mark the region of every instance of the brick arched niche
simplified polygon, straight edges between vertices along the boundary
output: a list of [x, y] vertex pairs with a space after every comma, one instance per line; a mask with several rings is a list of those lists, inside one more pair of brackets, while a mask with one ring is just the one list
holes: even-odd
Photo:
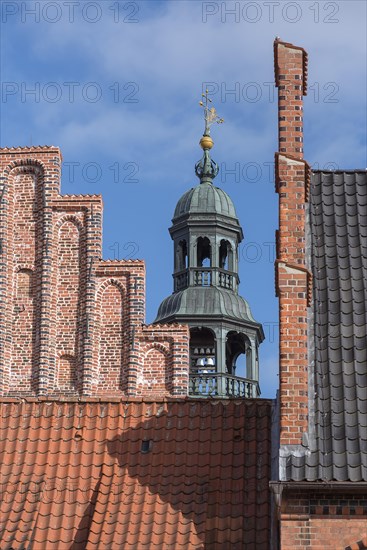
[[39, 162], [33, 161], [27, 164], [17, 163], [11, 167], [9, 178], [9, 201], [10, 211], [13, 221], [12, 241], [11, 243], [15, 265], [27, 262], [27, 263], [36, 264], [40, 262], [42, 255], [43, 221], [43, 189], [44, 167]]
[[18, 266], [15, 271], [14, 276], [14, 285], [12, 327], [12, 351], [11, 374], [11, 387], [21, 391], [32, 392], [32, 375], [32, 369], [35, 365], [36, 359], [36, 352], [35, 299], [35, 281], [34, 268], [29, 266]]
[[0, 362], [2, 369], [1, 391], [11, 393], [15, 392], [36, 393], [38, 386], [38, 370], [40, 346], [40, 307], [35, 307], [40, 304], [43, 237], [43, 188], [44, 168], [43, 164], [30, 159], [14, 161], [4, 169], [5, 181], [3, 185], [0, 218], [2, 249], [0, 265], [3, 274], [0, 284], [0, 292], [4, 301], [0, 309], [0, 322], [2, 329], [0, 337]]
[[98, 349], [98, 363], [97, 367], [98, 387], [98, 393], [107, 394], [115, 394], [119, 392], [126, 393], [127, 387], [127, 347], [124, 339], [124, 335], [126, 331], [127, 323], [126, 290], [118, 280], [110, 279], [100, 285], [97, 295], [97, 327], [96, 334]]
[[172, 393], [172, 357], [169, 349], [162, 344], [154, 343], [145, 347], [142, 357], [142, 365], [139, 371], [136, 390], [138, 395], [166, 395]]
[[83, 228], [81, 221], [74, 216], [65, 216], [57, 223], [57, 281], [56, 314], [57, 338], [56, 355], [67, 354], [65, 357], [74, 357], [77, 364], [81, 363], [82, 350], [81, 347], [81, 319], [82, 297], [81, 278], [82, 272], [81, 235]]

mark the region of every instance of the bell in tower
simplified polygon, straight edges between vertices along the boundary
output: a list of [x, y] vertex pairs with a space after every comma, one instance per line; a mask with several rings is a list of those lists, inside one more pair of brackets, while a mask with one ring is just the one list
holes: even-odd
[[264, 338], [262, 326], [253, 318], [248, 304], [238, 293], [239, 280], [238, 271], [238, 248], [243, 238], [243, 233], [232, 201], [224, 191], [212, 184], [218, 172], [218, 165], [210, 158], [210, 151], [214, 144], [210, 134], [210, 128], [213, 123], [223, 123], [210, 103], [207, 90], [200, 104], [204, 107], [205, 130], [200, 142], [204, 157], [194, 167], [200, 182], [198, 186], [187, 191], [178, 201], [169, 231], [174, 244], [174, 293], [162, 301], [154, 323], [178, 323], [190, 325], [190, 396], [246, 397], [251, 398], [260, 396], [258, 347]]

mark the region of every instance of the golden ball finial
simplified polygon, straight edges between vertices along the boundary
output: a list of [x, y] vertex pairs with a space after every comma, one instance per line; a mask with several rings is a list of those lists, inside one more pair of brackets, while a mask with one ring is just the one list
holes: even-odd
[[205, 150], [205, 149], [209, 150], [213, 147], [214, 143], [211, 137], [209, 136], [204, 135], [201, 139], [200, 141], [200, 145], [203, 150]]

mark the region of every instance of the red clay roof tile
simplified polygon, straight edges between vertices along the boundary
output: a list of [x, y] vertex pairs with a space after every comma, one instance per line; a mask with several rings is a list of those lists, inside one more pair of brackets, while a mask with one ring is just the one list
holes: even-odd
[[109, 548], [140, 549], [204, 549], [248, 549], [266, 547], [270, 537], [270, 511], [269, 496], [271, 403], [265, 400], [243, 401], [177, 400], [157, 402], [64, 402], [50, 401], [12, 402], [8, 400], [1, 403], [2, 418], [1, 441], [2, 463], [1, 467], [2, 497], [0, 512], [0, 526], [1, 550], [96, 550]]

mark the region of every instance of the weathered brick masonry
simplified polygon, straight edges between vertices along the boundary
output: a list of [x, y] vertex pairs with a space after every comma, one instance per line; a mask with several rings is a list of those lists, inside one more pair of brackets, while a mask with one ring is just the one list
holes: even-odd
[[303, 159], [303, 97], [307, 92], [307, 54], [303, 49], [275, 40], [275, 81], [279, 94], [278, 110], [279, 122], [279, 151], [275, 156], [276, 174], [276, 190], [279, 195], [279, 230], [276, 235], [277, 247], [276, 274], [276, 293], [279, 298], [280, 349], [280, 441], [282, 445], [297, 444], [302, 443], [302, 435], [307, 429], [307, 402], [308, 368], [307, 345], [307, 308], [309, 304], [311, 285], [311, 275], [305, 264], [305, 203], [308, 199], [308, 189], [310, 178], [310, 170], [308, 165]]
[[[325, 452], [317, 454], [314, 437], [322, 437], [315, 425], [315, 413], [310, 404], [314, 403], [314, 392], [323, 390], [308, 384], [316, 369], [310, 354], [308, 328], [312, 334], [314, 329], [308, 320], [315, 307], [320, 308], [314, 295], [310, 260], [306, 245], [311, 230], [306, 207], [310, 193], [311, 169], [303, 159], [303, 96], [307, 91], [307, 53], [301, 48], [276, 40], [274, 44], [275, 64], [275, 80], [279, 95], [279, 148], [275, 158], [276, 191], [279, 195], [279, 230], [276, 235], [277, 248], [276, 271], [276, 293], [279, 298], [280, 354], [280, 461], [279, 482], [272, 482], [278, 513], [281, 550], [304, 548], [315, 550], [354, 550], [367, 548], [367, 515], [366, 484], [358, 480], [363, 478], [361, 473], [353, 474], [358, 468], [364, 441], [362, 437], [359, 444], [354, 441], [363, 430], [362, 424], [358, 433], [358, 420], [346, 431], [347, 419], [338, 420], [336, 412], [347, 415], [349, 408], [338, 395], [333, 408], [323, 415], [323, 421], [330, 427], [329, 438], [339, 439], [339, 453]], [[308, 464], [309, 468], [303, 476], [295, 477], [296, 465]], [[359, 368], [345, 359], [346, 365], [339, 366], [347, 373]], [[321, 475], [309, 473], [316, 464], [320, 466]], [[326, 468], [333, 466], [335, 472], [326, 477]], [[331, 361], [326, 368], [337, 370]], [[363, 391], [362, 383], [354, 392]], [[363, 399], [360, 404], [362, 418]], [[340, 481], [337, 474], [347, 481]], [[345, 438], [345, 448], [341, 443]], [[337, 473], [339, 467], [343, 474]], [[336, 220], [342, 226], [342, 220]], [[344, 231], [350, 230], [344, 225]], [[323, 250], [317, 252], [322, 256]]]
[[322, 489], [303, 486], [303, 489], [292, 490], [288, 495], [285, 487], [281, 509], [281, 529], [282, 535], [281, 550], [289, 550], [309, 548], [313, 550], [362, 550], [367, 548], [366, 518], [367, 514], [367, 501], [365, 487], [358, 486], [359, 493], [351, 496], [348, 488], [336, 490], [332, 487]]
[[1, 150], [0, 214], [1, 218], [0, 293], [0, 353], [1, 395], [89, 395], [120, 396], [187, 395], [188, 381], [188, 328], [177, 325], [145, 326], [145, 266], [143, 261], [106, 261], [101, 259], [102, 239], [102, 199], [100, 195], [60, 196], [61, 154], [57, 147], [32, 147]]

